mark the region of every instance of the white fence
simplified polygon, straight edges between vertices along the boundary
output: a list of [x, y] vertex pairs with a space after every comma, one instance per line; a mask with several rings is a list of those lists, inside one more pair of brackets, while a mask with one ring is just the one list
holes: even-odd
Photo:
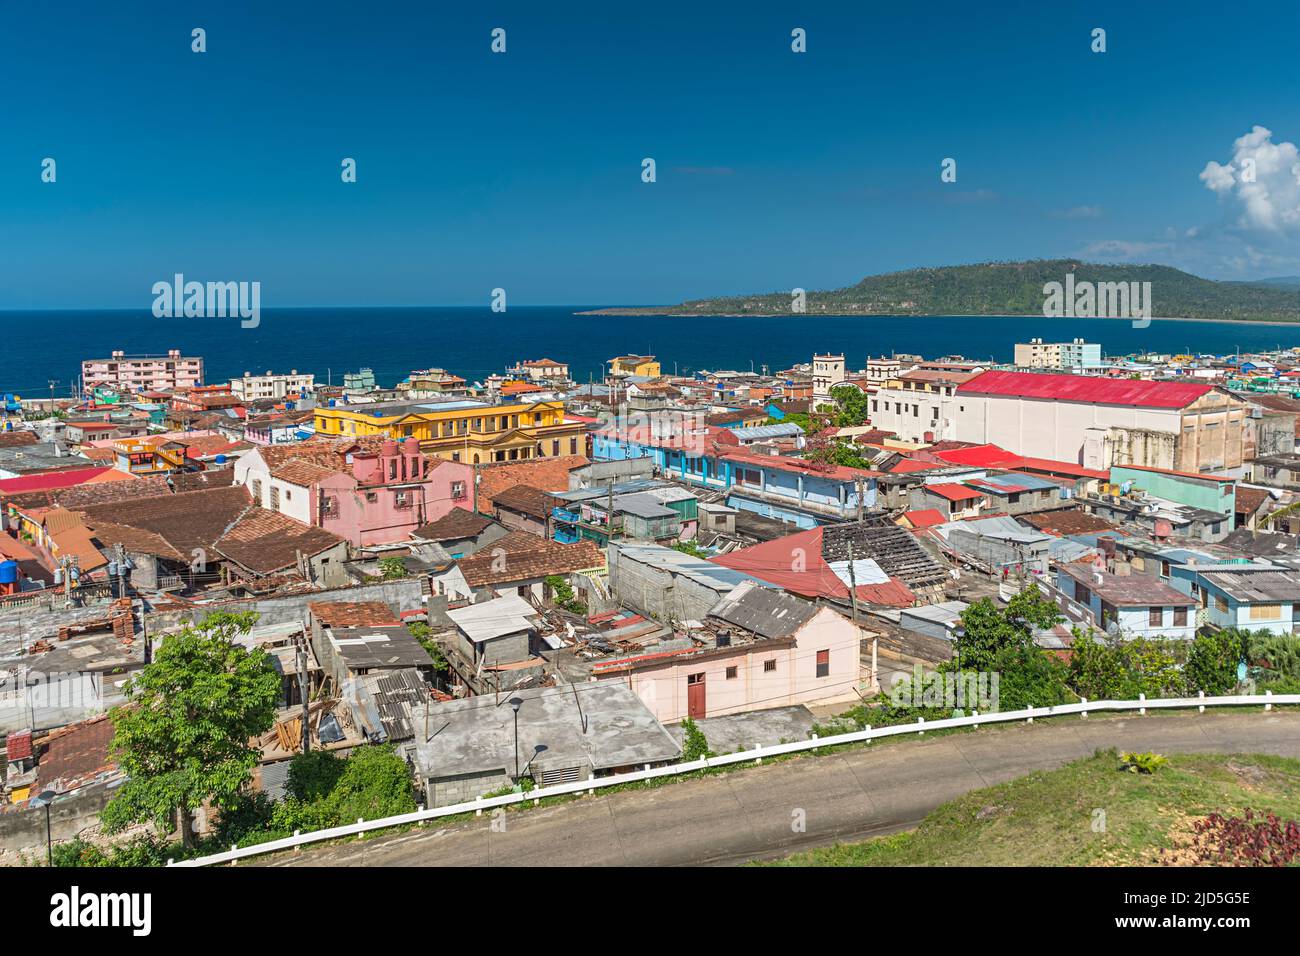
[[1085, 718], [1091, 713], [1106, 711], [1135, 711], [1144, 715], [1149, 710], [1198, 708], [1201, 713], [1208, 706], [1262, 706], [1266, 712], [1276, 705], [1300, 705], [1300, 694], [1276, 695], [1266, 692], [1262, 695], [1238, 695], [1207, 697], [1139, 699], [1135, 701], [1096, 701], [982, 714], [884, 727], [819, 738], [761, 747], [745, 751], [610, 776], [549, 786], [461, 803], [304, 833], [289, 837], [175, 863], [169, 861], [168, 866], [191, 867], [228, 863], [264, 854], [294, 849], [306, 844], [348, 837], [372, 831], [469, 813], [481, 814], [485, 810], [552, 797], [586, 792], [593, 794], [599, 789], [741, 763], [761, 763], [763, 758], [896, 736], [923, 734], [927, 731], [1024, 721], [1075, 714]]

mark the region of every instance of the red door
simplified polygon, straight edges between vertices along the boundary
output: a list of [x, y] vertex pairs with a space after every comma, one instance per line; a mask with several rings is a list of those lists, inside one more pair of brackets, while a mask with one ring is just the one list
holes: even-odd
[[706, 704], [705, 673], [689, 674], [687, 679], [688, 701], [688, 717], [692, 719], [703, 719], [706, 715]]

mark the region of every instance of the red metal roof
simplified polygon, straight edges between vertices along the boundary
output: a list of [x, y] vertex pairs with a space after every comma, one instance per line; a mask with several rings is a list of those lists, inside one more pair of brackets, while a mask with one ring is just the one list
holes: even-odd
[[[849, 597], [849, 590], [822, 556], [823, 528], [818, 527], [708, 559], [713, 563], [745, 573], [797, 595], [808, 597]], [[859, 585], [856, 589], [858, 598], [874, 604], [893, 607], [913, 607], [917, 597], [902, 580], [892, 576], [888, 582], [872, 585]], [[793, 570], [795, 563], [791, 558], [797, 551], [804, 555], [804, 571]]]
[[924, 486], [926, 491], [931, 491], [949, 500], [956, 501], [982, 497], [982, 493], [957, 483], [939, 483]]
[[904, 516], [914, 528], [926, 528], [945, 523], [949, 520], [937, 509], [924, 509], [904, 512]]
[[6, 746], [8, 761], [12, 762], [32, 757], [32, 731], [24, 730], [8, 734]]
[[110, 467], [93, 467], [54, 472], [47, 472], [0, 480], [0, 495], [3, 495], [70, 487], [85, 483], [114, 469]]
[[1047, 374], [1005, 371], [987, 371], [957, 387], [960, 395], [993, 395], [1048, 399], [1064, 401], [1165, 408], [1183, 408], [1213, 389], [1212, 385], [1187, 382], [1174, 382], [1120, 379], [1070, 374]]

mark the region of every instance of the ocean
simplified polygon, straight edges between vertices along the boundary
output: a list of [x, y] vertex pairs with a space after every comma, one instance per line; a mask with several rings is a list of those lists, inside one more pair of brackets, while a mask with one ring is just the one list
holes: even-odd
[[582, 316], [574, 313], [596, 306], [511, 307], [503, 314], [481, 307], [264, 309], [258, 328], [242, 329], [238, 319], [157, 319], [147, 310], [0, 312], [0, 391], [31, 397], [47, 396], [53, 378], [56, 395], [68, 396], [84, 359], [103, 357], [118, 349], [128, 354], [163, 353], [173, 348], [205, 359], [205, 378], [210, 384], [250, 372], [314, 372], [319, 382], [341, 383], [344, 372], [371, 367], [381, 385], [391, 386], [415, 368], [443, 367], [474, 382], [521, 360], [547, 357], [568, 363], [575, 380], [600, 379], [608, 359], [622, 353], [658, 355], [665, 372], [687, 374], [699, 369], [778, 370], [809, 360], [814, 351], [844, 352], [850, 368], [860, 368], [868, 357], [899, 351], [933, 357], [958, 353], [973, 359], [1011, 361], [1014, 345], [1038, 336], [1049, 342], [1080, 338], [1100, 343], [1104, 354], [1119, 355], [1141, 351], [1229, 353], [1300, 345], [1300, 326], [1158, 320], [1139, 330], [1124, 320], [1022, 317], [879, 317], [806, 315], [775, 317]]

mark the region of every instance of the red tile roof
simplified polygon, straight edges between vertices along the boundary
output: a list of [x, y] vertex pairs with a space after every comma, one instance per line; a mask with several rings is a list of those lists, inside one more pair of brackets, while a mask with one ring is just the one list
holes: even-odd
[[1174, 409], [1186, 407], [1213, 389], [1209, 384], [1122, 379], [1070, 374], [1044, 374], [1028, 372], [987, 371], [958, 387], [959, 395], [989, 395], [1047, 399], [1059, 401], [1122, 405]]
[[384, 601], [340, 602], [317, 601], [309, 603], [308, 607], [310, 612], [323, 627], [378, 626], [401, 623], [389, 606]]
[[520, 461], [476, 465], [477, 481], [476, 502], [479, 512], [492, 513], [494, 496], [508, 488], [520, 485], [527, 485], [545, 492], [569, 491], [569, 471], [587, 464], [589, 460], [582, 456], [561, 456]]

